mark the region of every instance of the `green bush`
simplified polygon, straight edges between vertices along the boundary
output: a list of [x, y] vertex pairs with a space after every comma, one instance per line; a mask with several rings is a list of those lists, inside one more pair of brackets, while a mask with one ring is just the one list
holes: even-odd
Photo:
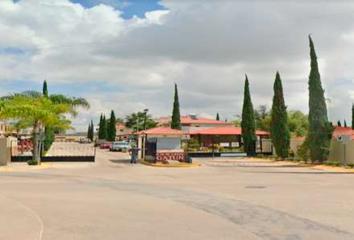
[[324, 162], [325, 165], [332, 166], [341, 166], [341, 163], [340, 162], [332, 161], [328, 161]]
[[301, 159], [301, 160], [306, 161], [310, 158], [309, 143], [309, 141], [307, 137], [306, 139], [303, 143], [299, 148], [298, 150], [298, 154]]
[[354, 163], [350, 163], [346, 165], [349, 167], [350, 168], [354, 168]]
[[36, 160], [30, 159], [32, 160], [28, 160], [27, 163], [29, 165], [38, 165], [38, 161]]

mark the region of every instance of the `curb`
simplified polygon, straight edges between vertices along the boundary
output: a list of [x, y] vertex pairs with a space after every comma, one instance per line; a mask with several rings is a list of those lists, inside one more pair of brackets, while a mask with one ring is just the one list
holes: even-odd
[[193, 163], [191, 164], [186, 163], [176, 164], [157, 164], [151, 163], [144, 161], [141, 160], [138, 162], [144, 165], [152, 167], [167, 168], [192, 168], [199, 167], [202, 165]]
[[38, 170], [50, 168], [52, 167], [52, 164], [48, 163], [41, 163], [41, 165], [33, 166], [28, 166], [30, 165], [16, 167], [10, 166], [4, 166], [0, 167], [0, 172], [15, 171], [23, 171]]

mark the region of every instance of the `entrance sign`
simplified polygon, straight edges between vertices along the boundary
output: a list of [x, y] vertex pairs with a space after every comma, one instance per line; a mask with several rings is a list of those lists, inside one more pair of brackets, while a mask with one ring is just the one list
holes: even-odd
[[161, 162], [163, 162], [169, 160], [173, 160], [183, 162], [186, 160], [186, 154], [185, 156], [184, 152], [176, 152], [158, 151], [156, 154], [156, 161]]

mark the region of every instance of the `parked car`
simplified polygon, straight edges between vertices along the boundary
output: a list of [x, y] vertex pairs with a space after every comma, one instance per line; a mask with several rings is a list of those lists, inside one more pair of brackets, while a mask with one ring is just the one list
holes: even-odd
[[100, 149], [110, 149], [112, 147], [112, 143], [110, 142], [105, 142], [100, 145]]
[[99, 147], [103, 144], [107, 142], [104, 140], [99, 140], [97, 141], [96, 141], [94, 145], [95, 147]]
[[111, 147], [110, 150], [110, 151], [125, 152], [129, 151], [131, 147], [129, 143], [127, 142], [114, 142]]
[[79, 142], [82, 143], [91, 143], [91, 140], [87, 138], [80, 138]]

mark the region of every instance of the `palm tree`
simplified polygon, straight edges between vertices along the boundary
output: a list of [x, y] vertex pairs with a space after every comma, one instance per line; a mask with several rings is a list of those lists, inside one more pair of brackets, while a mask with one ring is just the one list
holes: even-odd
[[48, 97], [38, 92], [32, 91], [26, 91], [26, 92], [14, 94], [0, 98], [0, 118], [15, 120], [17, 126], [33, 126], [33, 157], [32, 159], [33, 163], [40, 162], [40, 151], [44, 128], [47, 126], [60, 130], [66, 130], [71, 128], [71, 121], [66, 119], [65, 115], [69, 114], [73, 116], [77, 116], [77, 109], [80, 107], [89, 108], [90, 106], [86, 100], [82, 98], [75, 98], [62, 95], [52, 95]]
[[153, 128], [157, 126], [157, 123], [153, 120], [151, 115], [146, 113], [149, 111], [145, 110], [144, 112], [140, 112], [129, 114], [131, 115], [126, 116], [126, 121], [125, 123], [126, 127], [130, 128], [136, 131]]

